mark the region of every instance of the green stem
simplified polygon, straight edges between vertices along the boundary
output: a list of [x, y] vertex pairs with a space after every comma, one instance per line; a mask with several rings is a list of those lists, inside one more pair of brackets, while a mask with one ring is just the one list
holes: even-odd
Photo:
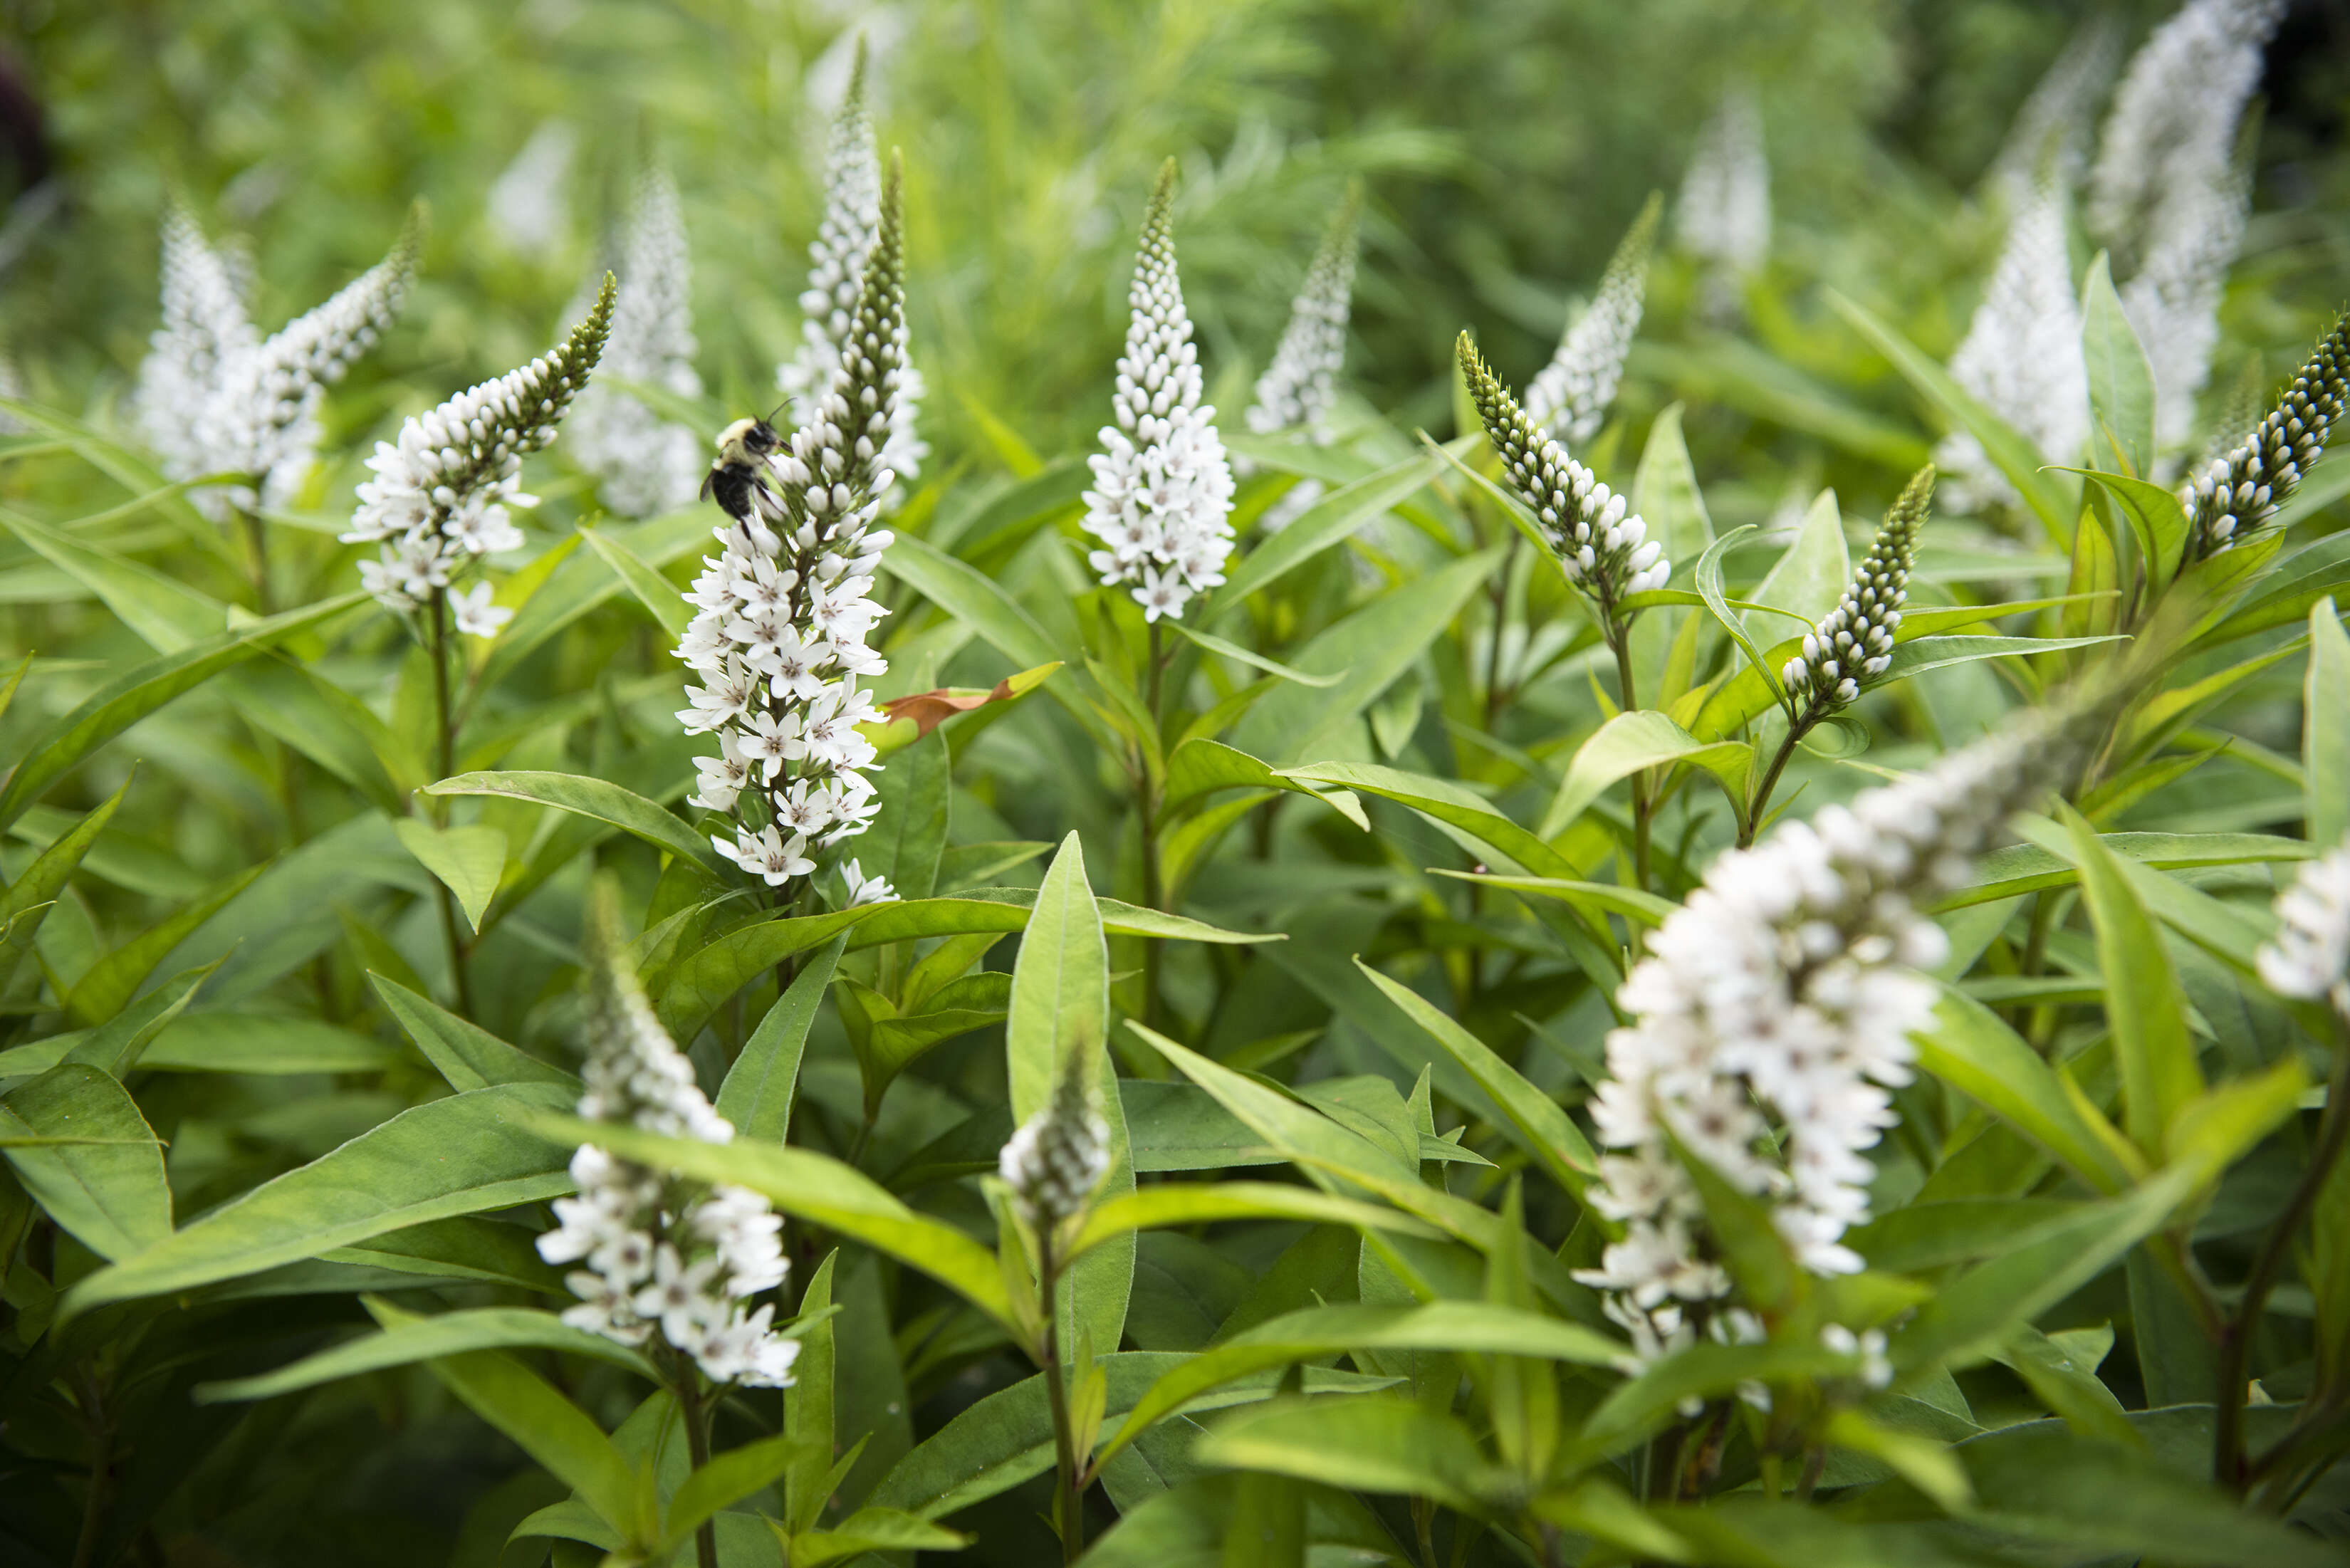
[[[1143, 906], [1154, 909], [1161, 907], [1164, 898], [1161, 876], [1159, 839], [1160, 784], [1147, 764], [1139, 772], [1139, 798]], [[1163, 646], [1163, 628], [1158, 621], [1149, 622], [1146, 702], [1154, 730], [1149, 742], [1155, 752], [1163, 732], [1162, 674], [1169, 656]], [[1160, 943], [1146, 937], [1143, 940], [1143, 1020], [1145, 1027], [1158, 1028], [1160, 1019]]]
[[[703, 1399], [696, 1369], [686, 1357], [678, 1355], [673, 1383], [687, 1438], [691, 1468], [697, 1471], [706, 1467], [711, 1459], [711, 1418], [714, 1412], [712, 1406]], [[713, 1518], [702, 1521], [695, 1534], [697, 1568], [719, 1568]]]
[[[433, 676], [436, 757], [440, 778], [453, 776], [455, 723], [452, 710], [448, 661], [449, 634], [445, 588], [435, 588], [427, 606], [430, 652]], [[455, 895], [436, 877], [434, 882], [460, 1014], [472, 1020], [476, 1014], [468, 966], [468, 945], [460, 928]], [[449, 810], [445, 797], [432, 796], [434, 821], [445, 827]]]
[[2285, 1207], [2272, 1224], [2249, 1273], [2235, 1314], [2222, 1324], [2213, 1451], [2214, 1480], [2222, 1487], [2240, 1492], [2247, 1482], [2243, 1448], [2251, 1341], [2294, 1236], [2314, 1205], [2350, 1135], [2350, 1051], [2337, 1041], [2326, 1106], [2322, 1115], [2316, 1148]]
[[1522, 537], [1513, 530], [1510, 534], [1503, 563], [1489, 591], [1492, 616], [1492, 640], [1488, 652], [1484, 700], [1485, 729], [1492, 731], [1504, 702], [1501, 681], [1502, 653], [1511, 578]]
[[1751, 800], [1744, 822], [1742, 826], [1738, 847], [1750, 847], [1762, 823], [1769, 799], [1801, 739], [1817, 722], [1818, 712], [1808, 709], [1791, 722], [1787, 733], [1773, 757]]
[[273, 593], [269, 576], [265, 524], [260, 516], [252, 510], [240, 508], [238, 513], [249, 555], [249, 566], [258, 613], [266, 618], [274, 613]]
[[96, 1377], [84, 1368], [76, 1374], [76, 1391], [92, 1449], [88, 1486], [71, 1568], [91, 1568], [96, 1562], [110, 1495], [111, 1432]]
[[[1642, 891], [1649, 890], [1651, 822], [1654, 805], [1650, 797], [1648, 776], [1645, 770], [1632, 774], [1631, 785], [1634, 828], [1634, 870], [1636, 884]], [[1638, 702], [1629, 648], [1629, 624], [1616, 628], [1610, 641], [1617, 670], [1622, 711], [1628, 712], [1638, 710]], [[1611, 618], [1603, 624], [1612, 624], [1612, 612], [1603, 606], [1603, 613]]]
[[1039, 1286], [1044, 1314], [1043, 1342], [1039, 1357], [1046, 1385], [1055, 1438], [1057, 1471], [1055, 1513], [1061, 1538], [1065, 1563], [1076, 1563], [1084, 1552], [1083, 1481], [1059, 1346], [1057, 1287], [1059, 1272], [1049, 1227], [1039, 1238]]

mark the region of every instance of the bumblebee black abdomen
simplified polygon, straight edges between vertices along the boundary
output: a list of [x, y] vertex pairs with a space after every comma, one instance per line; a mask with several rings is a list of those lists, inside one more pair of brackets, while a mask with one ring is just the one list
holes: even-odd
[[754, 493], [761, 483], [754, 472], [740, 466], [721, 464], [714, 465], [704, 482], [703, 495], [714, 497], [722, 509], [737, 520], [749, 519], [754, 510]]

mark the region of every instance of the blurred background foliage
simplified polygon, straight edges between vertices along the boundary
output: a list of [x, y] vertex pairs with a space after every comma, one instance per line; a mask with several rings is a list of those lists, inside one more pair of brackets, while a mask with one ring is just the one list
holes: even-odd
[[[1801, 367], [1862, 352], [1802, 286], [1830, 283], [1898, 317], [1929, 351], [1956, 343], [1999, 241], [1999, 222], [1966, 201], [2033, 81], [2095, 5], [1992, 0], [1646, 0], [1638, 5], [1453, 0], [754, 0], [331, 3], [10, 0], [11, 75], [43, 120], [50, 187], [18, 209], [0, 250], [0, 327], [41, 394], [75, 407], [121, 389], [155, 321], [156, 221], [175, 183], [216, 229], [247, 238], [262, 265], [256, 318], [274, 325], [380, 255], [415, 195], [435, 218], [420, 292], [392, 341], [329, 406], [329, 446], [531, 353], [595, 264], [638, 161], [663, 159], [684, 188], [706, 377], [731, 403], [764, 408], [771, 366], [791, 348], [827, 112], [846, 77], [848, 36], [862, 30], [875, 51], [883, 135], [909, 155], [916, 354], [937, 387], [927, 432], [946, 456], [987, 456], [974, 407], [991, 410], [1040, 451], [1084, 438], [1100, 420], [1132, 232], [1151, 169], [1170, 151], [1185, 161], [1181, 221], [1187, 287], [1226, 401], [1267, 354], [1315, 234], [1348, 176], [1366, 176], [1372, 196], [1352, 369], [1371, 404], [1445, 426], [1451, 335], [1471, 324], [1506, 375], [1530, 375], [1649, 190], [1672, 189], [1712, 102], [1733, 81], [1757, 85], [1767, 131], [1789, 340], [1768, 345]], [[2350, 94], [2350, 4], [2303, 0], [2271, 49], [2258, 204], [2219, 364], [2256, 348], [2285, 365], [2334, 300], [2345, 255], [2344, 119]], [[528, 247], [504, 241], [486, 209], [499, 173], [547, 126], [575, 149], [559, 183], [563, 221]], [[1635, 363], [1630, 415], [1691, 387], [1655, 360]], [[1668, 268], [1643, 337], [1671, 342], [1690, 288]], [[1732, 410], [1692, 418], [1700, 461], [1748, 434]], [[2113, 6], [2134, 40], [2167, 5]]]

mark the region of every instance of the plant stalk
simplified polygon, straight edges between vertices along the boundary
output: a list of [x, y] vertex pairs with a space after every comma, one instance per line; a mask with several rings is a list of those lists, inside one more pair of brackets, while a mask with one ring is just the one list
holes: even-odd
[[[1652, 808], [1648, 773], [1644, 770], [1632, 774], [1631, 788], [1634, 826], [1634, 872], [1637, 885], [1641, 891], [1648, 891]], [[1638, 703], [1628, 641], [1629, 625], [1617, 628], [1609, 640], [1617, 669], [1622, 711], [1635, 711]]]
[[[711, 1458], [711, 1418], [714, 1412], [712, 1407], [703, 1399], [696, 1370], [686, 1357], [677, 1356], [674, 1386], [687, 1438], [691, 1468], [697, 1471], [707, 1466]], [[697, 1568], [719, 1568], [713, 1518], [702, 1521], [695, 1532]]]
[[[429, 643], [433, 679], [436, 759], [441, 779], [453, 775], [455, 721], [452, 715], [448, 662], [449, 632], [445, 588], [435, 588], [428, 604]], [[472, 1020], [477, 1016], [468, 966], [468, 946], [459, 924], [459, 914], [453, 892], [435, 877], [441, 919], [461, 1015]], [[445, 797], [432, 796], [432, 815], [437, 826], [447, 826], [448, 805]]]
[[1040, 1355], [1054, 1429], [1057, 1471], [1055, 1510], [1066, 1563], [1076, 1563], [1084, 1552], [1083, 1480], [1076, 1443], [1065, 1372], [1059, 1350], [1057, 1285], [1059, 1271], [1050, 1226], [1039, 1237], [1039, 1287], [1044, 1314], [1043, 1340]]
[[1738, 841], [1738, 848], [1750, 847], [1760, 830], [1770, 797], [1801, 740], [1816, 722], [1816, 715], [1808, 711], [1791, 722], [1786, 735], [1767, 768], [1751, 800]]
[[2248, 1483], [2243, 1449], [2251, 1339], [2294, 1237], [2317, 1201], [2332, 1168], [2350, 1137], [2350, 1112], [2345, 1112], [2345, 1099], [2350, 1099], [2350, 1051], [2337, 1039], [2326, 1106], [2322, 1115], [2316, 1147], [2287, 1204], [2272, 1224], [2249, 1273], [2235, 1314], [2224, 1322], [2220, 1338], [2220, 1362], [2215, 1401], [2213, 1472], [2216, 1483], [2240, 1494]]
[[[1140, 769], [1138, 782], [1143, 907], [1159, 909], [1164, 899], [1159, 837], [1161, 788], [1148, 765]], [[1158, 621], [1149, 622], [1146, 703], [1153, 725], [1152, 746], [1157, 747], [1164, 724], [1162, 711], [1162, 676], [1169, 655], [1163, 645], [1163, 628]], [[1146, 1027], [1158, 1028], [1160, 1021], [1160, 943], [1143, 938], [1143, 1022]]]

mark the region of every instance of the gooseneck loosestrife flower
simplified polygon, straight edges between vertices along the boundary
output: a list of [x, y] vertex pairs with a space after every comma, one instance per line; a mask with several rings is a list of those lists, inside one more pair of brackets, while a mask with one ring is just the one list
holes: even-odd
[[[581, 1263], [565, 1281], [580, 1302], [561, 1314], [564, 1323], [629, 1345], [644, 1345], [656, 1335], [719, 1386], [789, 1386], [799, 1345], [772, 1331], [775, 1303], [746, 1304], [784, 1284], [789, 1267], [780, 1241], [782, 1220], [756, 1191], [723, 1185], [707, 1189], [614, 1156], [595, 1144], [582, 1144], [569, 1164], [579, 1195], [553, 1202], [559, 1227], [538, 1238], [538, 1250], [548, 1263]], [[588, 934], [587, 1039], [579, 1116], [665, 1137], [728, 1144], [735, 1132], [697, 1086], [692, 1067], [660, 1025], [629, 961], [609, 885], [600, 883], [590, 903]]]
[[1087, 508], [1083, 527], [1103, 544], [1087, 557], [1104, 586], [1127, 586], [1150, 622], [1180, 616], [1192, 597], [1220, 584], [1234, 535], [1229, 520], [1234, 489], [1232, 469], [1213, 422], [1214, 408], [1201, 405], [1202, 376], [1178, 275], [1172, 229], [1175, 161], [1163, 164], [1147, 210], [1129, 296], [1131, 316], [1113, 399], [1114, 423], [1099, 431], [1104, 451], [1089, 459], [1095, 483], [1083, 496]]
[[1625, 362], [1643, 314], [1646, 283], [1662, 199], [1652, 194], [1614, 254], [1591, 304], [1565, 332], [1551, 360], [1527, 387], [1524, 406], [1527, 416], [1571, 448], [1596, 436], [1618, 389]]
[[[696, 760], [701, 785], [690, 804], [733, 818], [731, 835], [712, 836], [720, 852], [771, 888], [782, 888], [816, 870], [816, 850], [864, 832], [879, 808], [871, 782], [877, 750], [858, 726], [881, 718], [861, 680], [885, 673], [888, 664], [865, 640], [885, 609], [869, 597], [873, 575], [893, 535], [872, 526], [897, 473], [885, 462], [892, 412], [901, 385], [904, 301], [900, 172], [893, 158], [871, 253], [859, 268], [859, 294], [841, 358], [806, 422], [772, 459], [747, 515], [714, 531], [722, 553], [708, 558], [688, 597], [697, 609], [676, 654], [699, 678], [678, 717], [689, 733], [712, 735], [720, 753]], [[851, 897], [862, 902], [889, 896], [886, 885], [850, 876]]]
[[1986, 187], [2013, 195], [2051, 176], [2064, 191], [2076, 188], [2085, 165], [2092, 118], [2096, 102], [2119, 62], [2121, 34], [2113, 16], [2100, 14], [2083, 23], [2019, 109], [1984, 181]]
[[2262, 75], [2263, 49], [2285, 12], [2284, 0], [2189, 0], [2133, 57], [2106, 118], [2085, 212], [2088, 228], [2112, 250], [2125, 312], [2147, 353], [2156, 385], [2156, 440], [2167, 455], [2192, 442], [2196, 410], [2219, 335], [2217, 314], [2228, 272], [2240, 249], [2251, 204], [2246, 175], [2235, 163], [2239, 122]]
[[2282, 997], [2328, 1002], [2345, 1021], [2350, 1021], [2350, 842], [2344, 842], [2301, 867], [2293, 884], [2275, 899], [2276, 932], [2256, 953], [2257, 970], [2263, 982]]
[[1016, 1211], [1041, 1236], [1048, 1236], [1063, 1221], [1082, 1211], [1108, 1169], [1110, 1130], [1103, 1112], [1100, 1092], [1086, 1073], [1074, 1065], [1057, 1075], [1052, 1100], [1018, 1127], [1000, 1152], [999, 1174], [1009, 1188]]
[[[1359, 193], [1352, 191], [1333, 219], [1311, 263], [1272, 361], [1255, 384], [1253, 401], [1243, 416], [1247, 429], [1260, 435], [1298, 431], [1315, 445], [1328, 445], [1336, 435], [1329, 423], [1343, 365], [1359, 243]], [[1278, 533], [1322, 497], [1326, 488], [1319, 480], [1305, 477], [1282, 494], [1259, 522], [1266, 534]], [[1233, 471], [1244, 477], [1253, 467], [1246, 459], [1235, 458]]]
[[1708, 265], [1706, 283], [1707, 310], [1718, 318], [1737, 314], [1743, 280], [1762, 266], [1768, 254], [1772, 219], [1770, 173], [1759, 103], [1752, 88], [1737, 88], [1724, 93], [1700, 134], [1677, 197], [1674, 225], [1681, 247]]
[[[2009, 186], [2011, 218], [2004, 246], [1964, 339], [1950, 362], [1950, 376], [1960, 386], [2025, 436], [2046, 462], [2076, 462], [2089, 435], [2087, 376], [2081, 343], [2081, 312], [2074, 292], [2063, 186], [2045, 177]], [[2019, 505], [2022, 498], [1970, 432], [1956, 428], [1935, 449], [1936, 466], [1948, 475], [1947, 500], [1963, 514], [1994, 504]]]
[[2230, 452], [2211, 462], [2186, 488], [2181, 498], [2189, 518], [2185, 560], [2189, 564], [2219, 554], [2269, 521], [2323, 453], [2330, 433], [2350, 400], [2350, 313], [2338, 318], [2274, 407]]
[[1919, 536], [1929, 508], [1937, 472], [1930, 464], [1913, 476], [1888, 513], [1873, 543], [1835, 606], [1804, 637], [1802, 652], [1783, 666], [1783, 680], [1798, 704], [1797, 723], [1805, 727], [1856, 701], [1863, 689], [1881, 677], [1888, 668]]
[[568, 446], [582, 467], [598, 477], [599, 499], [616, 514], [641, 518], [692, 503], [706, 469], [702, 439], [692, 427], [661, 417], [635, 396], [606, 382], [614, 379], [657, 387], [684, 398], [699, 397], [703, 388], [692, 363], [698, 348], [692, 327], [690, 254], [676, 187], [665, 171], [654, 167], [641, 176], [630, 213], [618, 272], [619, 288], [598, 384], [583, 392], [570, 418]]
[[1617, 995], [1627, 1023], [1607, 1036], [1607, 1075], [1590, 1105], [1602, 1154], [1590, 1203], [1625, 1231], [1578, 1280], [1606, 1293], [1605, 1311], [1632, 1335], [1634, 1360], [1644, 1363], [1706, 1337], [1755, 1338], [1760, 1325], [1738, 1305], [1696, 1188], [1673, 1146], [1770, 1208], [1774, 1226], [1802, 1267], [1821, 1276], [1854, 1273], [1865, 1265], [1842, 1238], [1869, 1216], [1870, 1150], [1897, 1118], [1890, 1092], [1911, 1079], [1912, 1033], [1927, 1024], [1938, 992], [1917, 971], [1941, 961], [1948, 940], [1921, 908], [1959, 885], [2002, 824], [2061, 776], [2088, 727], [2064, 714], [2038, 713], [1917, 774], [1778, 828], [1757, 847], [1724, 852], [1682, 906], [1666, 918]]
[[367, 464], [376, 476], [358, 486], [359, 504], [343, 542], [380, 545], [379, 559], [360, 562], [361, 583], [386, 607], [402, 615], [443, 597], [452, 608], [457, 631], [484, 638], [494, 636], [512, 612], [491, 605], [487, 581], [456, 592], [455, 579], [482, 556], [522, 546], [524, 539], [508, 509], [536, 505], [536, 498], [520, 491], [521, 458], [546, 446], [602, 353], [615, 306], [615, 280], [608, 274], [593, 307], [560, 347], [515, 370], [469, 389], [402, 425], [397, 442], [380, 442]]
[[[873, 252], [880, 223], [882, 173], [875, 134], [867, 104], [867, 52], [860, 36], [839, 110], [832, 122], [825, 173], [826, 194], [817, 234], [810, 246], [811, 270], [798, 302], [803, 313], [801, 350], [777, 369], [777, 385], [787, 397], [787, 419], [794, 427], [808, 424], [816, 418], [816, 406], [830, 388], [856, 327], [865, 265]], [[885, 513], [900, 505], [930, 450], [916, 428], [926, 383], [907, 353], [906, 329], [901, 317], [898, 328], [898, 379], [880, 462], [897, 476], [899, 487], [881, 492]]]
[[176, 204], [164, 220], [162, 253], [163, 322], [141, 367], [134, 400], [136, 418], [169, 478], [184, 481], [213, 473], [244, 474], [250, 483], [196, 490], [191, 499], [213, 518], [285, 503], [307, 477], [319, 434], [318, 413], [324, 395], [395, 320], [414, 270], [422, 235], [421, 207], [413, 210], [387, 258], [317, 306], [264, 339], [247, 317], [236, 267], [206, 242], [193, 216]]
[[1597, 480], [1531, 418], [1486, 365], [1465, 330], [1457, 341], [1458, 361], [1489, 439], [1499, 454], [1511, 484], [1534, 510], [1541, 531], [1568, 578], [1591, 602], [1596, 618], [1612, 646], [1619, 642], [1630, 618], [1621, 605], [1629, 595], [1666, 586], [1671, 571], [1659, 543], [1647, 538], [1644, 521], [1627, 511], [1626, 500]]

